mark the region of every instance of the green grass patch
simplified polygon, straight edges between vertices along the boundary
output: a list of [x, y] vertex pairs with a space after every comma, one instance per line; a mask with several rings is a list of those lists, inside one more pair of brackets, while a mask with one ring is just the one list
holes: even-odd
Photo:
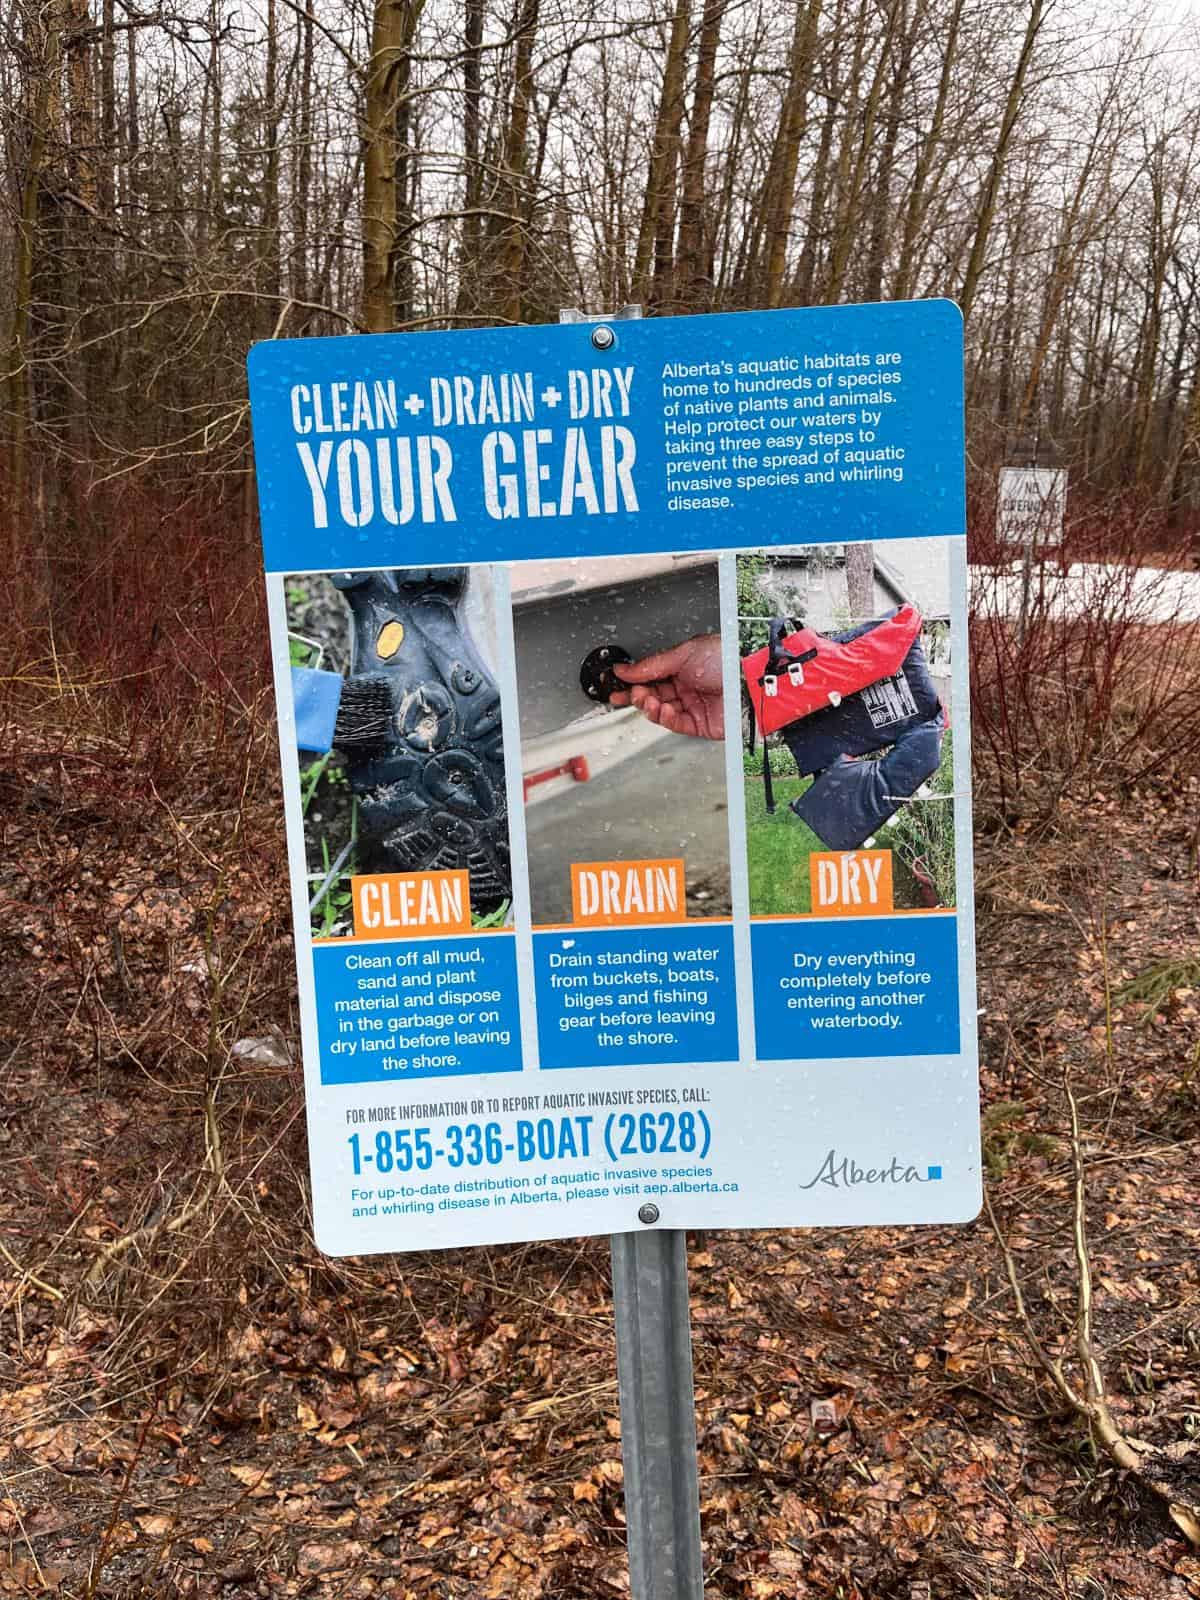
[[[952, 800], [929, 800], [899, 807], [895, 826], [881, 832], [880, 842], [889, 844], [894, 851], [894, 876], [895, 902], [898, 907], [919, 907], [923, 904], [914, 869], [918, 867], [933, 882], [940, 905], [953, 907], [956, 903], [955, 835], [955, 806]], [[953, 795], [953, 734], [948, 730], [943, 739], [939, 769], [928, 782], [932, 794]]]
[[[771, 736], [772, 741], [768, 744], [771, 775], [799, 777], [798, 768], [788, 746], [781, 741], [775, 741], [775, 736]], [[743, 768], [745, 776], [762, 776], [762, 749], [760, 741], [753, 752], [743, 748]]]
[[753, 916], [807, 914], [812, 907], [808, 860], [810, 852], [827, 849], [810, 828], [789, 810], [790, 802], [809, 788], [810, 778], [787, 778], [775, 780], [773, 787], [777, 809], [775, 815], [767, 815], [763, 781], [747, 778], [745, 786], [750, 911]]

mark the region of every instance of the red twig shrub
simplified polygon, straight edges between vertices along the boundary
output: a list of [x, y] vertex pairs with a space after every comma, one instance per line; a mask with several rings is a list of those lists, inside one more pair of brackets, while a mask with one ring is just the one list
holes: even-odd
[[1100, 786], [1135, 783], [1153, 774], [1182, 774], [1200, 766], [1200, 583], [1180, 559], [1178, 549], [1164, 550], [1165, 522], [1156, 513], [1123, 501], [1082, 508], [1068, 517], [1061, 548], [1026, 565], [1019, 550], [995, 547], [994, 509], [981, 494], [973, 505], [971, 623], [972, 704], [979, 798], [1003, 814], [1048, 819], [1066, 793], [1085, 798]]
[[[185, 786], [229, 790], [253, 765], [273, 767], [268, 649], [259, 548], [243, 485], [204, 479], [191, 491], [130, 477], [91, 486], [80, 476], [57, 483], [55, 508], [10, 525], [10, 549], [0, 577], [6, 620], [0, 664], [0, 714], [14, 755], [84, 764], [87, 786], [130, 797]], [[1051, 815], [1060, 795], [1200, 761], [1200, 643], [1183, 592], [1184, 548], [1155, 507], [1127, 500], [1071, 501], [1062, 547], [1034, 563], [1022, 611], [1021, 552], [995, 546], [995, 479], [972, 485], [970, 512], [973, 704], [980, 798], [1007, 813]], [[1139, 571], [1145, 561], [1175, 561], [1177, 570]]]
[[0, 585], [7, 623], [0, 661], [0, 714], [15, 752], [88, 761], [95, 784], [118, 779], [124, 793], [186, 781], [195, 785], [214, 773], [232, 746], [261, 738], [268, 721], [269, 660], [260, 555], [255, 532], [244, 513], [242, 491], [206, 484], [187, 495], [146, 482], [120, 478], [95, 488], [71, 479], [57, 486], [55, 513], [14, 527]]

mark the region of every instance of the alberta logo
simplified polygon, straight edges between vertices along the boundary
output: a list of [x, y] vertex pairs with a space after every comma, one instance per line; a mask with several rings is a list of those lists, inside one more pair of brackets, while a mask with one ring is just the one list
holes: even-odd
[[940, 1181], [943, 1175], [941, 1165], [928, 1165], [923, 1173], [915, 1166], [901, 1163], [895, 1156], [886, 1167], [862, 1167], [850, 1156], [840, 1156], [836, 1150], [831, 1149], [814, 1176], [808, 1182], [798, 1185], [801, 1190], [810, 1190], [819, 1182], [833, 1188], [853, 1187], [865, 1184], [907, 1184]]

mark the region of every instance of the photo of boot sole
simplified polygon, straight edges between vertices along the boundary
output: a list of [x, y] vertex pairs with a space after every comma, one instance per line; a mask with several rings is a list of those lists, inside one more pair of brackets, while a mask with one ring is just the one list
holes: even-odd
[[353, 633], [352, 666], [344, 687], [333, 744], [343, 758], [352, 791], [358, 799], [359, 870], [363, 872], [468, 869], [472, 911], [487, 916], [512, 896], [500, 693], [464, 623], [467, 568], [445, 567], [330, 574], [350, 610]]

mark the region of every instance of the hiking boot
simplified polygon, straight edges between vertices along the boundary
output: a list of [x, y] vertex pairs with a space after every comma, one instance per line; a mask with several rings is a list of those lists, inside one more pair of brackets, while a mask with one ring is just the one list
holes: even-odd
[[362, 872], [468, 869], [472, 910], [487, 915], [512, 895], [500, 694], [496, 683], [466, 631], [462, 614], [468, 568], [445, 567], [331, 574], [346, 600], [353, 620], [352, 669], [343, 689], [332, 747], [343, 757], [352, 790], [358, 799], [359, 864]]

